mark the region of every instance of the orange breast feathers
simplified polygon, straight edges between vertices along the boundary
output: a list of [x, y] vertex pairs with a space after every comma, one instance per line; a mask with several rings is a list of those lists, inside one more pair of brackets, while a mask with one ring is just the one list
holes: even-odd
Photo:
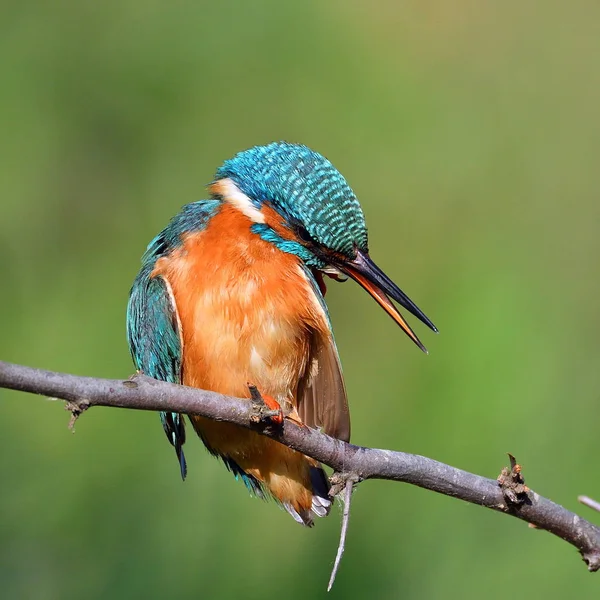
[[329, 330], [327, 320], [297, 257], [283, 252], [250, 231], [252, 221], [234, 207], [224, 204], [204, 231], [187, 234], [181, 248], [158, 261], [153, 274], [163, 276], [171, 285], [182, 329], [183, 345], [183, 380], [185, 384], [241, 397], [248, 397], [247, 382], [252, 382], [263, 392], [281, 400], [294, 400], [299, 379], [305, 371], [311, 332], [320, 331], [327, 335]]
[[[328, 321], [297, 257], [283, 252], [251, 232], [252, 220], [232, 205], [225, 202], [204, 231], [187, 234], [180, 249], [158, 260], [153, 274], [163, 276], [171, 286], [182, 329], [183, 351], [183, 384], [240, 397], [249, 397], [248, 381], [284, 405], [291, 403], [294, 419], [299, 382], [307, 370], [311, 336], [316, 333], [330, 337]], [[312, 493], [309, 470], [316, 462], [254, 432], [225, 423], [219, 423], [192, 416], [192, 422], [209, 448], [236, 461], [239, 466], [262, 482], [276, 498], [305, 513], [311, 508]], [[263, 209], [267, 223], [275, 225], [279, 217], [270, 209]]]

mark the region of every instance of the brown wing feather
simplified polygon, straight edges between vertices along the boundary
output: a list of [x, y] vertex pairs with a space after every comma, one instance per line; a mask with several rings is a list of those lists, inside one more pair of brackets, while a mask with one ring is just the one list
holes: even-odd
[[338, 353], [332, 336], [318, 332], [314, 332], [311, 340], [310, 355], [306, 371], [299, 384], [298, 397], [298, 412], [301, 419], [307, 426], [320, 428], [324, 433], [347, 442], [350, 438], [350, 418], [346, 392]]

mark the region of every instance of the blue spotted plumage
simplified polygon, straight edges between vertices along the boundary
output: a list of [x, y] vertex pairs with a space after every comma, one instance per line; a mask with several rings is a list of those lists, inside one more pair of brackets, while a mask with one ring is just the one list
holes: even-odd
[[367, 230], [362, 210], [354, 193], [344, 178], [329, 160], [306, 146], [284, 142], [276, 142], [265, 146], [258, 146], [245, 151], [226, 161], [216, 174], [217, 179], [231, 178], [243, 193], [247, 195], [258, 207], [265, 202], [269, 203], [291, 224], [298, 224], [305, 228], [312, 237], [330, 249], [351, 256], [355, 246], [363, 252], [368, 252]]
[[[173, 383], [181, 383], [181, 369], [182, 351], [176, 317], [165, 281], [159, 278], [150, 278], [153, 264], [149, 263], [143, 267], [135, 281], [131, 294], [128, 310], [128, 338], [133, 359], [138, 370], [151, 377]], [[182, 415], [171, 412], [161, 412], [160, 416], [163, 427], [169, 441], [175, 448], [180, 465], [182, 479], [186, 478], [187, 468], [182, 447], [185, 441], [185, 428]]]

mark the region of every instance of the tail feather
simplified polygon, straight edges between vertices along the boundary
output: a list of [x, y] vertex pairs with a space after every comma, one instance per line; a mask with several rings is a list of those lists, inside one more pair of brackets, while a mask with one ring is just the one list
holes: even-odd
[[310, 478], [312, 490], [312, 501], [310, 509], [299, 510], [288, 502], [283, 503], [283, 507], [294, 519], [297, 523], [310, 527], [313, 525], [313, 516], [324, 517], [328, 515], [331, 508], [332, 502], [329, 496], [329, 491], [330, 487], [328, 479], [322, 467], [318, 466], [310, 466]]
[[309, 527], [313, 525], [313, 521], [311, 516], [308, 511], [304, 511], [298, 512], [291, 504], [286, 502], [287, 503], [283, 503], [283, 506], [288, 513], [293, 517], [296, 522], [302, 525], [309, 526]]
[[332, 504], [331, 498], [329, 496], [330, 485], [327, 477], [322, 467], [318, 466], [319, 467], [310, 466], [310, 473], [313, 495], [311, 509], [313, 513], [319, 517], [324, 517], [329, 514]]
[[170, 412], [161, 412], [160, 415], [164, 431], [170, 443], [174, 446], [179, 463], [182, 480], [185, 480], [187, 473], [187, 466], [185, 456], [183, 450], [183, 445], [186, 439], [185, 432], [185, 424], [182, 414]]
[[177, 457], [179, 461], [180, 467], [180, 471], [182, 479], [184, 482], [187, 475], [187, 465], [181, 442], [175, 445]]

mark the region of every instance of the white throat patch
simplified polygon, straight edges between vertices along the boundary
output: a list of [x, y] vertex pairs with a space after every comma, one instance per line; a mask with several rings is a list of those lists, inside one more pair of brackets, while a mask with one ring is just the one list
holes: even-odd
[[260, 211], [252, 202], [248, 196], [244, 194], [230, 178], [226, 178], [217, 182], [218, 190], [225, 201], [229, 203], [255, 223], [265, 224], [265, 217]]

